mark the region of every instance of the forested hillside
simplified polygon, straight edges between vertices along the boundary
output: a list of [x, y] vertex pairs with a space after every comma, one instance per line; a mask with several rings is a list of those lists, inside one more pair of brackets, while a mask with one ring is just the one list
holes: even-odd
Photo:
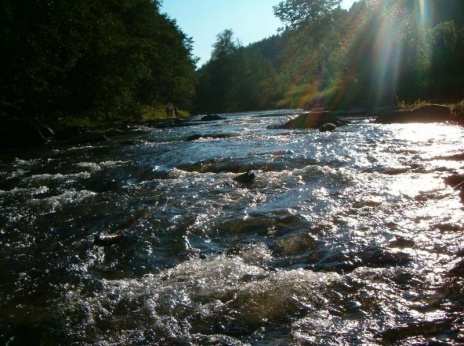
[[243, 48], [234, 40], [232, 31], [227, 30], [219, 35], [211, 60], [199, 70], [199, 84], [196, 102], [197, 110], [206, 112], [235, 111], [287, 107], [322, 107], [334, 109], [360, 107], [375, 107], [395, 104], [399, 101], [413, 101], [420, 99], [439, 101], [453, 101], [464, 97], [464, 70], [461, 65], [464, 60], [464, 2], [460, 0], [426, 0], [420, 1], [398, 0], [363, 0], [356, 2], [350, 10], [340, 9], [340, 0], [285, 0], [274, 8], [275, 13], [283, 22], [282, 32], [278, 35]]
[[198, 112], [221, 112], [290, 107], [307, 107], [346, 108], [390, 105], [400, 100], [411, 101], [422, 99], [444, 101], [464, 98], [464, 68], [464, 2], [460, 0], [426, 0], [420, 1], [398, 0], [363, 0], [356, 2], [350, 10], [340, 9], [340, 0], [285, 0], [274, 8], [275, 15], [282, 20], [282, 31], [277, 35], [243, 48], [235, 39], [231, 30], [219, 34], [210, 61], [196, 72], [194, 59], [191, 54], [192, 42], [177, 26], [175, 22], [160, 12], [159, 0], [95, 0], [65, 1], [4, 0], [0, 8], [0, 47], [3, 53], [0, 58], [0, 117], [48, 121], [59, 118], [85, 117], [105, 120], [137, 118], [147, 106], [157, 109], [170, 102], [183, 109], [193, 109]]
[[45, 119], [86, 115], [108, 119], [136, 117], [142, 105], [157, 105], [171, 102], [182, 108], [190, 108], [195, 86], [195, 67], [191, 52], [191, 41], [179, 29], [174, 21], [160, 13], [159, 0], [81, 0], [77, 1], [57, 0], [3, 0], [0, 9], [0, 48], [2, 52], [0, 59], [0, 117], [30, 118]]

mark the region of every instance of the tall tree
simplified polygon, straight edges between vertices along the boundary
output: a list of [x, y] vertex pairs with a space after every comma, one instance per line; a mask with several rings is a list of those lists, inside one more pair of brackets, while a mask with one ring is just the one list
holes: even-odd
[[305, 23], [311, 22], [312, 23], [316, 22], [330, 15], [334, 9], [340, 6], [341, 0], [286, 0], [281, 2], [276, 6], [274, 8], [274, 13], [282, 22], [294, 29]]
[[0, 55], [0, 114], [21, 117], [50, 117], [78, 114], [101, 114], [106, 117], [125, 116], [136, 113], [138, 105], [171, 102], [188, 105], [193, 95], [195, 82], [194, 61], [191, 55], [191, 41], [180, 31], [175, 22], [160, 13], [158, 0], [83, 0], [77, 1], [55, 0], [4, 0], [0, 6], [0, 48], [5, 54]]

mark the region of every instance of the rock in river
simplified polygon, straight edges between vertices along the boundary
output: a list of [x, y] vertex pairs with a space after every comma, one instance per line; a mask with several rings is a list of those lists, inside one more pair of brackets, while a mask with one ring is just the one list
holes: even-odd
[[331, 123], [326, 123], [322, 125], [321, 125], [319, 129], [320, 132], [332, 132], [336, 130], [337, 126], [335, 124]]
[[254, 182], [256, 178], [256, 176], [254, 172], [253, 171], [249, 171], [245, 173], [237, 176], [233, 179], [237, 182], [244, 184], [250, 184]]
[[113, 245], [121, 242], [124, 238], [125, 237], [121, 234], [99, 234], [95, 237], [94, 244], [98, 246], [105, 247]]
[[348, 122], [340, 118], [344, 116], [344, 112], [317, 111], [313, 111], [315, 112], [304, 113], [289, 121], [283, 125], [278, 127], [282, 129], [315, 129], [328, 128], [324, 131], [332, 131], [338, 126], [348, 125]]
[[458, 188], [463, 186], [464, 184], [464, 175], [455, 174], [450, 176], [445, 179], [446, 184], [447, 184], [454, 188]]

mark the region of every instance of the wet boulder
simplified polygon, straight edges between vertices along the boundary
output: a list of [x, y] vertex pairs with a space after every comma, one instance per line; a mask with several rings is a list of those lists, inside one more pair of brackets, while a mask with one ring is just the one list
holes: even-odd
[[328, 113], [326, 112], [313, 112], [309, 113], [304, 113], [297, 116], [296, 118], [292, 119], [283, 125], [278, 128], [285, 129], [318, 129], [322, 124], [327, 121], [322, 120], [327, 117]]
[[319, 131], [322, 132], [332, 132], [336, 130], [338, 126], [333, 123], [324, 123], [319, 127]]
[[416, 245], [415, 244], [414, 240], [399, 236], [396, 236], [389, 244], [389, 246], [393, 248], [412, 248]]
[[461, 186], [464, 186], [464, 175], [456, 174], [454, 175], [452, 175], [446, 178], [445, 179], [445, 183], [450, 186], [454, 188], [457, 188]]
[[322, 131], [331, 131], [335, 130], [339, 126], [343, 126], [348, 124], [347, 120], [342, 119], [345, 113], [343, 112], [315, 111], [314, 112], [304, 113], [299, 115], [295, 118], [280, 126], [274, 127], [280, 129], [319, 129]]
[[290, 233], [283, 236], [275, 240], [275, 249], [277, 253], [286, 256], [290, 255], [295, 255], [309, 251], [314, 249], [316, 245], [316, 240], [307, 232], [299, 232], [295, 233]]
[[248, 171], [248, 172], [239, 175], [234, 178], [234, 182], [235, 181], [242, 184], [251, 184], [255, 181], [256, 177], [256, 174], [252, 171]]

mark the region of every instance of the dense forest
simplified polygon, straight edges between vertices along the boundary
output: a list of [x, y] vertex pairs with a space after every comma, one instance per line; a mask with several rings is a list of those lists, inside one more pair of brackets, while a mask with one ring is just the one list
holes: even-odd
[[196, 71], [191, 39], [180, 30], [175, 21], [160, 12], [160, 0], [83, 0], [72, 2], [61, 0], [3, 0], [0, 9], [0, 46], [3, 53], [0, 58], [0, 119], [27, 119], [50, 123], [57, 119], [85, 117], [110, 121], [121, 119], [137, 119], [148, 109], [164, 109], [164, 105], [172, 103], [181, 109], [203, 112], [222, 112], [277, 108], [312, 107], [337, 108], [374, 107], [419, 99], [436, 100], [456, 100], [464, 97], [464, 2], [460, 0], [426, 0], [417, 1], [399, 0], [359, 0], [348, 10], [341, 9], [339, 0], [285, 0], [274, 8], [275, 15], [281, 19], [283, 25], [279, 34], [245, 47], [239, 44], [231, 30], [226, 30], [218, 35], [210, 61]]
[[460, 0], [423, 0], [419, 1], [399, 0], [362, 0], [355, 3], [349, 11], [341, 9], [339, 0], [285, 0], [274, 8], [275, 15], [282, 20], [283, 25], [280, 34], [242, 48], [234, 39], [232, 31], [227, 30], [219, 34], [210, 61], [199, 70], [199, 81], [196, 103], [197, 110], [204, 112], [237, 111], [274, 108], [319, 107], [334, 109], [359, 107], [370, 108], [395, 104], [399, 101], [411, 102], [421, 99], [445, 102], [464, 98], [464, 70], [461, 65], [464, 60], [464, 2]]
[[172, 102], [183, 109], [190, 108], [195, 88], [195, 62], [191, 54], [192, 42], [177, 26], [175, 22], [160, 12], [160, 0], [81, 0], [77, 1], [57, 0], [3, 0], [0, 9], [0, 46], [3, 53], [0, 58], [0, 117], [25, 118], [50, 121], [59, 117], [87, 116], [111, 120], [120, 117], [138, 117], [142, 106], [155, 106]]

